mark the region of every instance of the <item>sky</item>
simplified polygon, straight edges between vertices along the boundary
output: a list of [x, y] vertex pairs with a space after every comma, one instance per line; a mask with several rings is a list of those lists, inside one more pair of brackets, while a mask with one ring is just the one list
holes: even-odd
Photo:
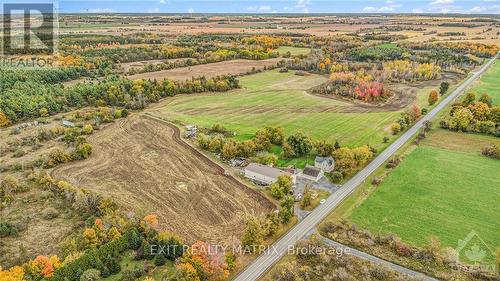
[[[500, 14], [500, 0], [395, 0], [274, 0], [270, 1], [248, 0], [120, 0], [58, 0], [59, 11], [63, 13], [180, 13], [304, 13], [432, 13], [492, 14]], [[22, 0], [10, 0], [14, 2], [25, 2]]]

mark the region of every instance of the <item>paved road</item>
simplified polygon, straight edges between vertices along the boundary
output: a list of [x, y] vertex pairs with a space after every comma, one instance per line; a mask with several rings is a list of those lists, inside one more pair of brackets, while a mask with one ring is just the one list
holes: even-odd
[[338, 249], [338, 248], [342, 249], [342, 252], [347, 254], [347, 253], [360, 258], [377, 264], [384, 265], [396, 271], [407, 275], [413, 277], [419, 278], [419, 280], [438, 281], [438, 279], [433, 278], [426, 275], [422, 273], [414, 271], [393, 263], [387, 261], [366, 253], [353, 248], [349, 247], [337, 242], [322, 236], [320, 236], [325, 243], [329, 246]]
[[432, 110], [396, 140], [362, 170], [360, 171], [347, 182], [335, 193], [328, 198], [325, 203], [319, 206], [309, 215], [303, 220], [296, 225], [286, 234], [273, 244], [270, 249], [256, 259], [243, 271], [233, 280], [240, 281], [245, 281], [256, 280], [260, 277], [278, 261], [281, 257], [287, 253], [288, 247], [293, 245], [318, 224], [330, 213], [362, 183], [367, 177], [387, 160], [404, 144], [412, 138], [420, 129], [425, 121], [431, 120], [434, 117], [448, 104], [458, 96], [487, 69], [490, 67], [499, 54], [498, 54], [488, 62], [444, 99]]

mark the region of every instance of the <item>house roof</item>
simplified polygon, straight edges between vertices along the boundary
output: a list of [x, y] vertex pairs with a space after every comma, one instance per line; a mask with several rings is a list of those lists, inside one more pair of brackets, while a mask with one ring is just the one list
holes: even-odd
[[269, 177], [276, 178], [281, 175], [290, 175], [290, 173], [283, 171], [279, 169], [257, 163], [250, 163], [245, 169], [245, 170], [250, 171]]
[[306, 166], [303, 171], [303, 174], [309, 176], [316, 178], [320, 173], [321, 171], [321, 169], [311, 166]]
[[334, 161], [333, 157], [329, 156], [326, 157], [316, 156], [315, 161], [317, 163], [321, 163], [326, 161], [329, 164], [327, 165], [332, 165]]

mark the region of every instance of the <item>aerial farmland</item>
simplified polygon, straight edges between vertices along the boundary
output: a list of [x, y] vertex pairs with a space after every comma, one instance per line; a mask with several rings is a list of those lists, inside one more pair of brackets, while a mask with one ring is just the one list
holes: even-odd
[[[349, 13], [324, 13], [318, 1], [287, 1], [286, 11], [271, 0], [261, 6], [240, 7], [243, 3], [216, 4], [220, 12], [199, 12], [192, 8], [163, 13], [161, 6], [182, 9], [183, 1], [159, 1], [160, 7], [145, 13], [140, 2], [133, 7], [101, 7], [102, 3], [73, 4], [63, 0], [55, 25], [33, 33], [47, 46], [57, 45], [57, 49], [10, 49], [9, 40], [1, 52], [0, 81], [0, 281], [330, 280], [500, 280], [500, 139], [500, 66], [498, 62], [500, 25], [497, 5], [455, 7], [452, 14], [434, 12], [435, 7], [454, 3], [428, 3], [428, 14], [387, 0], [387, 7], [346, 5]], [[3, 13], [4, 23], [22, 27], [21, 15]], [[22, 41], [17, 27], [1, 36]], [[26, 66], [30, 59], [38, 65]]]

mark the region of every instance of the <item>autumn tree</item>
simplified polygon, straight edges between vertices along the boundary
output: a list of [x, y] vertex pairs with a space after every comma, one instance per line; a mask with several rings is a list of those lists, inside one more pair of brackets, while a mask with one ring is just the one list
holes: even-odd
[[470, 92], [468, 93], [467, 93], [463, 100], [463, 102], [464, 106], [468, 106], [474, 103], [475, 99], [476, 99], [476, 95], [474, 93]]
[[492, 98], [487, 94], [485, 93], [480, 97], [479, 102], [481, 102], [486, 104], [491, 108], [493, 104]]
[[309, 185], [307, 185], [304, 190], [303, 195], [303, 197], [301, 201], [301, 207], [303, 208], [307, 207], [311, 205], [312, 197], [312, 192]]
[[285, 224], [289, 222], [293, 216], [294, 214], [294, 206], [295, 200], [293, 196], [291, 195], [285, 195], [280, 202], [279, 216], [281, 220], [281, 222]]
[[460, 108], [456, 110], [455, 110], [453, 114], [453, 120], [456, 125], [456, 129], [459, 130], [466, 131], [467, 128], [474, 117], [470, 110], [467, 108]]
[[324, 157], [327, 156], [331, 156], [334, 151], [335, 151], [335, 147], [334, 145], [323, 140], [319, 140], [319, 141], [314, 142], [314, 147], [316, 151], [317, 154]]
[[0, 111], [0, 127], [4, 127], [9, 125], [10, 124], [10, 120], [9, 119], [4, 113]]
[[434, 90], [433, 90], [429, 93], [428, 102], [428, 103], [430, 106], [433, 105], [438, 101], [439, 97], [438, 92]]
[[225, 142], [224, 142], [221, 153], [223, 158], [227, 160], [234, 159], [238, 154], [238, 144], [233, 140], [229, 140]]
[[475, 103], [468, 106], [469, 109], [472, 113], [474, 117], [474, 119], [480, 121], [486, 121], [490, 113], [490, 109], [488, 105], [485, 103], [479, 101]]
[[242, 246], [247, 247], [251, 250], [254, 251], [256, 247], [260, 246], [262, 243], [263, 237], [260, 223], [257, 217], [252, 216], [247, 219], [241, 240]]
[[291, 193], [292, 189], [292, 180], [290, 176], [286, 175], [280, 175], [275, 183], [271, 184], [270, 188], [271, 194], [274, 198], [279, 199]]

